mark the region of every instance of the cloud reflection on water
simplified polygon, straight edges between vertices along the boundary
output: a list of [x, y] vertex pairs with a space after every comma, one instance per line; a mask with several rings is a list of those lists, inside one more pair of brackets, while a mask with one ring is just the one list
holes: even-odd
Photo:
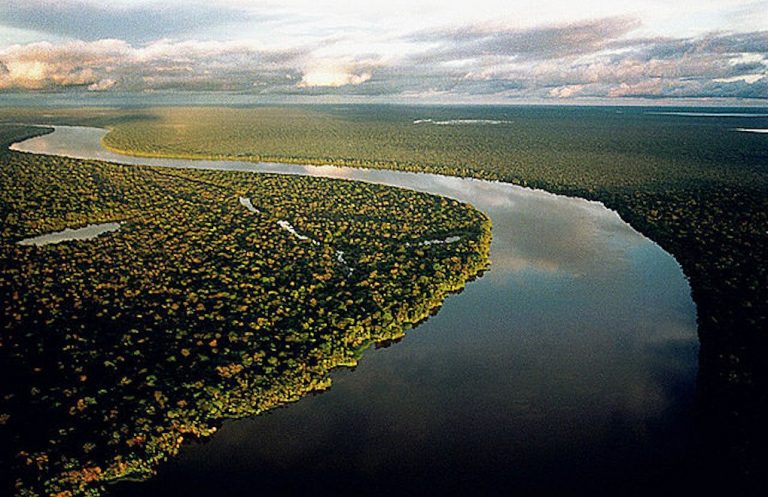
[[306, 175], [381, 183], [440, 195], [470, 203], [490, 215], [495, 227], [491, 256], [492, 263], [491, 276], [504, 278], [504, 274], [530, 270], [578, 277], [590, 273], [611, 273], [626, 264], [626, 252], [645, 239], [620, 219], [618, 215], [599, 204], [581, 199], [558, 196], [543, 191], [528, 189], [504, 183], [427, 174], [330, 166], [298, 165], [233, 161], [197, 161], [130, 157], [116, 154], [102, 148], [99, 141], [107, 131], [81, 127], [55, 126], [57, 133], [34, 138], [12, 148], [17, 150], [82, 158], [92, 158], [125, 163], [214, 169], [257, 171]]

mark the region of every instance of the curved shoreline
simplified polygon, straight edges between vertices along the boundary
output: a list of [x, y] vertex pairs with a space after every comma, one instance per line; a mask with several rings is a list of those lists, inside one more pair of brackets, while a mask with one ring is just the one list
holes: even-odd
[[[594, 213], [598, 219], [618, 229], [632, 232], [649, 244], [661, 250], [658, 244], [640, 235], [638, 231], [622, 220], [616, 211], [609, 209], [597, 201], [554, 194], [543, 190], [537, 190], [499, 181], [427, 173], [407, 172], [355, 167], [345, 167], [325, 164], [320, 166], [269, 164], [249, 162], [245, 164], [229, 164], [228, 168], [225, 161], [218, 159], [215, 168], [229, 170], [237, 166], [250, 171], [279, 174], [295, 174], [333, 177], [338, 178], [343, 173], [353, 169], [356, 175], [367, 176], [369, 172], [375, 177], [377, 171], [386, 174], [395, 174], [405, 183], [412, 182], [418, 184], [418, 180], [432, 180], [450, 194], [430, 192], [439, 196], [462, 195], [462, 190], [472, 188], [480, 191], [484, 189], [507, 192], [512, 191], [523, 197], [535, 197], [554, 204], [566, 202], [568, 207], [584, 212], [586, 218]], [[200, 169], [211, 169], [210, 164], [205, 164], [205, 159], [196, 159], [197, 164], [189, 164], [190, 159], [186, 157], [184, 165], [174, 165], [166, 163], [154, 165]], [[89, 156], [85, 157], [75, 155], [59, 154], [76, 158], [120, 162], [119, 158], [115, 159]], [[151, 164], [151, 161], [141, 161], [147, 157], [139, 156], [136, 162], [121, 162], [124, 164]], [[389, 183], [355, 177], [346, 179], [353, 181], [365, 181], [383, 184]], [[46, 154], [43, 150], [35, 153], [16, 146], [11, 148], [22, 152]], [[411, 188], [414, 184], [398, 184], [393, 186], [424, 191], [417, 188]], [[681, 265], [675, 261], [679, 271]], [[279, 168], [292, 170], [285, 171]], [[482, 207], [478, 209], [485, 212]], [[690, 287], [688, 293], [690, 299]]]
[[[26, 141], [55, 132], [57, 128], [88, 129], [98, 130], [104, 133], [98, 141], [103, 150], [119, 156], [114, 158], [85, 157], [77, 155], [55, 154], [76, 159], [91, 160], [100, 160], [125, 164], [142, 164], [146, 162], [120, 162], [120, 158], [178, 161], [191, 161], [195, 163], [212, 162], [245, 162], [258, 166], [286, 166], [299, 168], [306, 166], [321, 168], [325, 167], [334, 168], [342, 171], [346, 169], [361, 171], [387, 171], [409, 175], [470, 181], [511, 188], [534, 193], [547, 195], [556, 198], [562, 198], [597, 206], [615, 215], [636, 233], [657, 246], [676, 261], [684, 275], [689, 278], [676, 256], [651, 237], [623, 218], [618, 210], [610, 207], [600, 200], [583, 196], [560, 193], [526, 184], [520, 184], [503, 180], [492, 174], [484, 175], [476, 170], [477, 175], [445, 174], [419, 170], [404, 169], [390, 162], [375, 162], [375, 166], [354, 165], [354, 161], [338, 161], [307, 158], [294, 158], [275, 156], [243, 156], [192, 154], [166, 154], [134, 151], [121, 149], [108, 144], [105, 139], [112, 130], [110, 127], [98, 127], [70, 125], [24, 124], [22, 125], [52, 130], [46, 133], [11, 144], [8, 149], [20, 152], [46, 155], [46, 153], [22, 149], [20, 145]], [[280, 172], [258, 169], [250, 172], [330, 177], [341, 179], [348, 179], [334, 174], [322, 174], [304, 173], [300, 171]], [[194, 169], [221, 170], [215, 167], [188, 167]], [[367, 181], [359, 179], [350, 179], [352, 181]], [[166, 165], [164, 167], [178, 167]]]

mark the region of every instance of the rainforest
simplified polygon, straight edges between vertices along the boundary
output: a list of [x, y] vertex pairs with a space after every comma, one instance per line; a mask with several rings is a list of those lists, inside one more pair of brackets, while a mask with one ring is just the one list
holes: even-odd
[[[2, 152], [2, 271], [3, 332], [1, 344], [3, 372], [2, 399], [3, 464], [16, 468], [14, 485], [20, 495], [94, 495], [105, 481], [149, 476], [158, 462], [177, 452], [185, 438], [212, 435], [221, 419], [254, 415], [330, 386], [329, 370], [341, 366], [353, 367], [362, 351], [372, 344], [399, 339], [404, 331], [433, 313], [448, 293], [457, 291], [486, 267], [491, 228], [488, 218], [468, 205], [415, 192], [343, 181], [236, 173], [175, 171]], [[121, 223], [121, 230], [86, 241], [29, 246], [16, 243], [30, 235], [108, 221]], [[36, 129], [12, 127], [2, 129], [4, 143], [42, 132]], [[452, 243], [427, 243], [450, 238]]]
[[[305, 400], [250, 427], [225, 420], [254, 417], [319, 390], [337, 410], [317, 408], [314, 416], [341, 417], [357, 428], [360, 419], [342, 411], [354, 401], [377, 403], [375, 394], [355, 391], [353, 378], [389, 378], [371, 356], [337, 388], [332, 371], [341, 366], [354, 367], [371, 344], [390, 345], [445, 304], [446, 308], [419, 328], [428, 328], [456, 305], [448, 296], [489, 271], [454, 300], [474, 303], [459, 320], [465, 352], [496, 371], [484, 397], [479, 386], [455, 410], [455, 425], [487, 442], [474, 449], [482, 466], [437, 458], [428, 481], [443, 494], [507, 489], [556, 494], [571, 483], [579, 495], [626, 491], [626, 482], [645, 474], [638, 496], [668, 483], [680, 489], [710, 482], [703, 474], [719, 472], [751, 489], [763, 484], [767, 373], [764, 360], [768, 311], [768, 143], [763, 135], [742, 130], [766, 128], [768, 119], [753, 109], [674, 109], [655, 107], [463, 106], [349, 105], [1, 108], [2, 132], [2, 360], [4, 378], [1, 417], [3, 460], [18, 495], [164, 494], [182, 488], [186, 494], [210, 495], [214, 460], [232, 457], [261, 462], [245, 468], [232, 495], [259, 484], [267, 495], [291, 495], [309, 491], [290, 476], [305, 471], [322, 491], [347, 494], [346, 478], [377, 493], [421, 489], [398, 464], [376, 460], [380, 474], [337, 447], [318, 453], [328, 472], [295, 469], [323, 465], [302, 463], [309, 449], [292, 451], [267, 436], [315, 422]], [[433, 361], [420, 356], [413, 382], [434, 380], [420, 394], [438, 403], [444, 385], [464, 385], [472, 368], [458, 356], [445, 363], [436, 345]], [[592, 484], [576, 478], [575, 446], [603, 455], [627, 446], [626, 465], [599, 463]], [[501, 477], [504, 457], [512, 458], [512, 446], [558, 476], [550, 480], [535, 473]], [[578, 445], [571, 435], [551, 434], [547, 420], [575, 412], [591, 425]], [[35, 237], [97, 225], [109, 230], [86, 240], [37, 245]], [[544, 442], [495, 443], [526, 432], [550, 434], [561, 456], [552, 455]], [[492, 412], [501, 429], [486, 418], [476, 427], [474, 405], [495, 405], [502, 391], [507, 395]], [[244, 437], [266, 445], [234, 457], [227, 446]], [[363, 461], [384, 450], [387, 438], [379, 433]], [[427, 442], [432, 451], [467, 453], [446, 442]], [[537, 390], [561, 401], [555, 407], [536, 404]], [[403, 404], [396, 412], [405, 424], [420, 417]], [[167, 463], [167, 475], [143, 484], [124, 483], [152, 476]], [[379, 354], [407, 354], [409, 340]], [[454, 427], [441, 427], [433, 435], [452, 441]], [[433, 372], [443, 366], [458, 374], [449, 381]], [[359, 447], [373, 440], [363, 428], [356, 439]], [[212, 437], [210, 449], [183, 448]], [[39, 146], [26, 149], [23, 140], [37, 136]], [[432, 432], [421, 423], [415, 439]], [[485, 301], [497, 306], [479, 317]], [[533, 343], [539, 355], [525, 355]]]
[[768, 481], [768, 0], [693, 1], [445, 0], [0, 0], [0, 497], [548, 497], [767, 496]]

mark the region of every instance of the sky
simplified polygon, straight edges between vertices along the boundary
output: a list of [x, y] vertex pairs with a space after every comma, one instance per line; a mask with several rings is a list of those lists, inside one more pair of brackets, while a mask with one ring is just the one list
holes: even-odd
[[0, 0], [0, 92], [95, 92], [222, 91], [299, 100], [328, 98], [379, 101], [495, 102], [539, 101], [572, 102], [646, 100], [656, 102], [697, 101], [768, 102], [768, 0], [637, 0], [633, 1], [579, 0], [363, 0], [358, 2], [315, 0], [249, 1], [245, 0]]

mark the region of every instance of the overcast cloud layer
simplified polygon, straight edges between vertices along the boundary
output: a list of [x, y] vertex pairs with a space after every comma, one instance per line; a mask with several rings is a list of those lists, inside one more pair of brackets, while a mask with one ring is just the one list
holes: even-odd
[[114, 2], [87, 0], [0, 0], [0, 91], [53, 91], [67, 89], [98, 92], [165, 90], [234, 91], [264, 95], [307, 95], [374, 96], [378, 98], [470, 101], [618, 99], [768, 99], [768, 1], [646, 0], [607, 6], [600, 2], [474, 0], [471, 10], [465, 2], [371, 0], [360, 5], [307, 0], [263, 1], [211, 0], [206, 2], [141, 0]]

